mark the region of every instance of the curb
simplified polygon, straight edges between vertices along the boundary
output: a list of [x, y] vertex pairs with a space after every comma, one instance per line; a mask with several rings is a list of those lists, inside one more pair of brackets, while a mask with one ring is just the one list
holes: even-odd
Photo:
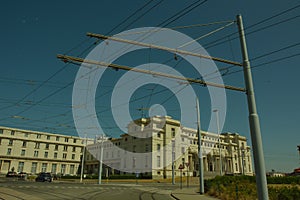
[[170, 196], [177, 200], [181, 200], [178, 198], [171, 192]]

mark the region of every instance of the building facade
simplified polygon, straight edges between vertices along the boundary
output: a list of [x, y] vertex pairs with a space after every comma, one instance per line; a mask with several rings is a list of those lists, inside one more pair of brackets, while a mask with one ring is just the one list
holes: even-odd
[[9, 171], [24, 172], [32, 174], [36, 174], [40, 172], [50, 172], [54, 174], [59, 174], [63, 175], [67, 174], [74, 175], [78, 173], [78, 169], [81, 163], [81, 159], [84, 145], [81, 138], [79, 137], [70, 136], [25, 130], [6, 127], [0, 127], [0, 173], [5, 174]]
[[[181, 126], [180, 121], [175, 120], [168, 116], [164, 117], [157, 116], [155, 117], [138, 119], [132, 122], [128, 125], [128, 133], [120, 135], [120, 138], [104, 138], [100, 139], [93, 144], [87, 145], [86, 168], [85, 173], [98, 173], [99, 161], [102, 157], [103, 169], [103, 175], [134, 173], [150, 176], [153, 178], [171, 178], [173, 172], [176, 177], [180, 175], [180, 168], [184, 167], [182, 171], [184, 175], [194, 176], [198, 176], [199, 163], [198, 152], [198, 139], [197, 130]], [[251, 154], [250, 147], [247, 143], [247, 138], [236, 133], [226, 133], [218, 134], [202, 131], [201, 132], [204, 174], [206, 178], [222, 174], [238, 174], [253, 175]]]

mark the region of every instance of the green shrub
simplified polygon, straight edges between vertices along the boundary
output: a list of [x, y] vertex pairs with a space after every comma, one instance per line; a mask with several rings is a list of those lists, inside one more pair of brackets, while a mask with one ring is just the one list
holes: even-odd
[[[256, 186], [255, 177], [249, 176], [218, 176], [213, 179], [207, 180], [205, 182], [205, 190], [208, 195], [214, 196], [219, 198], [223, 200], [231, 199], [235, 199], [246, 200], [257, 199], [257, 193]], [[274, 177], [272, 178], [268, 178], [268, 183], [277, 184], [290, 184], [290, 186], [283, 186], [279, 185], [275, 187], [269, 186], [269, 200], [300, 200], [300, 187], [296, 185], [299, 184], [299, 177]]]

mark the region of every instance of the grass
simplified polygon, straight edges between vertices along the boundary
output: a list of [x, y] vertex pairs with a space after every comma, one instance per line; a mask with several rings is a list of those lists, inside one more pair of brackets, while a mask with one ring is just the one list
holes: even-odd
[[[206, 193], [209, 195], [214, 196], [222, 200], [231, 200], [235, 199], [244, 200], [253, 200], [257, 199], [257, 192], [256, 188], [255, 177], [247, 176], [235, 176], [231, 177], [227, 176], [217, 177], [213, 179], [205, 181], [205, 185]], [[299, 188], [300, 177], [277, 177], [279, 178], [273, 177], [275, 178], [268, 178], [268, 183], [272, 183], [268, 185], [269, 197], [270, 200], [300, 200], [300, 186]]]

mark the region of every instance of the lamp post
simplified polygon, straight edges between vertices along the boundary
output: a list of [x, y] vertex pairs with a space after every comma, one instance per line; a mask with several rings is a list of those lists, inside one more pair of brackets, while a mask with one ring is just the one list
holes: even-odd
[[173, 139], [172, 142], [172, 185], [175, 185], [175, 139]]
[[217, 127], [218, 141], [218, 145], [220, 160], [219, 159], [220, 171], [220, 175], [221, 177], [223, 173], [222, 170], [222, 163], [221, 148], [220, 135], [219, 120], [219, 112], [216, 108], [215, 110], [212, 111], [216, 113], [216, 121]]
[[87, 142], [87, 139], [85, 135], [85, 143], [83, 149], [82, 157], [81, 162], [81, 170], [80, 179], [80, 183], [82, 183], [83, 179], [84, 165], [85, 154]]
[[203, 168], [203, 163], [202, 146], [201, 130], [200, 115], [200, 111], [199, 100], [197, 97], [196, 101], [197, 111], [197, 126], [198, 144], [198, 150], [199, 168], [199, 184], [200, 190], [199, 194], [201, 195], [204, 194], [204, 185]]
[[103, 146], [104, 138], [102, 134], [100, 137], [101, 138], [100, 147], [100, 152], [99, 167], [98, 182], [99, 185], [101, 185], [102, 181], [102, 171], [103, 155]]

